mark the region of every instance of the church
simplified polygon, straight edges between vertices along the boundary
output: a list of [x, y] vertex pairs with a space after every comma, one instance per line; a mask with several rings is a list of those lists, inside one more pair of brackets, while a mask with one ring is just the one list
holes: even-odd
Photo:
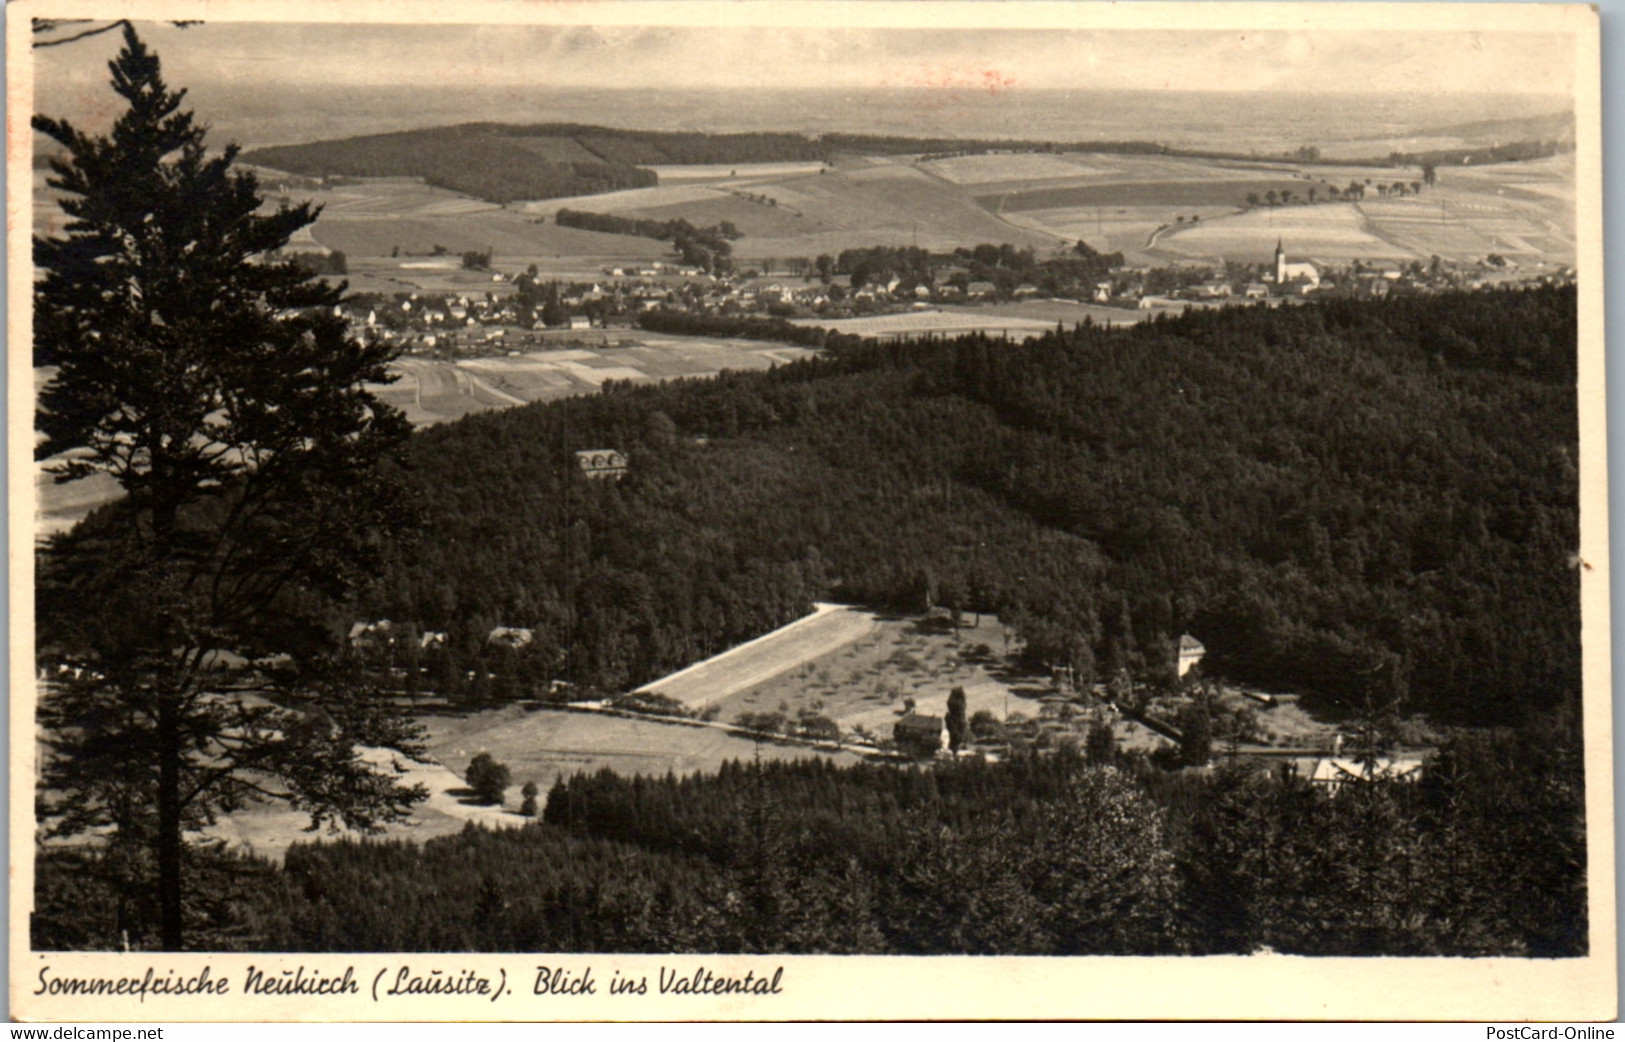
[[1274, 255], [1275, 265], [1275, 283], [1283, 287], [1301, 281], [1302, 288], [1306, 290], [1319, 288], [1320, 282], [1320, 275], [1317, 268], [1309, 262], [1295, 263], [1288, 263], [1282, 240], [1278, 239], [1277, 247]]

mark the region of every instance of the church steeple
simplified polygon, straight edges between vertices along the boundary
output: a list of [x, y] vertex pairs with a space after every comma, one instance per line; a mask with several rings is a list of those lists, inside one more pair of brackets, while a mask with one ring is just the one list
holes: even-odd
[[1275, 259], [1276, 280], [1277, 284], [1284, 284], [1286, 280], [1286, 257], [1282, 238], [1278, 238], [1274, 261]]

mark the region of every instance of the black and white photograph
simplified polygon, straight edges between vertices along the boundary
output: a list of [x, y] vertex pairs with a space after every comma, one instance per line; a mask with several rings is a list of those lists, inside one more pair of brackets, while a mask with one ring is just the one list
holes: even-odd
[[[1572, 4], [641, 3], [488, 5], [17, 2], [9, 10], [12, 1014], [31, 1020], [810, 1019], [1291, 1016], [1610, 1019], [1616, 1015], [1597, 12]], [[977, 977], [1004, 965], [1057, 983], [1022, 994]]]

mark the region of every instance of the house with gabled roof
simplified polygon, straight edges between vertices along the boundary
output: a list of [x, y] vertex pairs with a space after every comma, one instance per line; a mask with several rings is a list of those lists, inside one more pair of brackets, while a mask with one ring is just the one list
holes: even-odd
[[894, 724], [893, 738], [899, 749], [912, 755], [925, 756], [935, 756], [947, 746], [947, 734], [942, 717], [909, 712]]

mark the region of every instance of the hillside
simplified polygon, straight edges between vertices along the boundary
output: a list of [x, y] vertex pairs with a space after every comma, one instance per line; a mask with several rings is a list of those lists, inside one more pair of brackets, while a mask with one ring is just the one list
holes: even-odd
[[570, 138], [528, 138], [498, 133], [486, 125], [471, 125], [376, 135], [323, 142], [257, 149], [244, 154], [244, 162], [311, 177], [420, 177], [429, 185], [504, 204], [517, 200], [583, 195], [656, 185], [658, 178], [653, 172], [582, 149]]
[[[653, 173], [640, 167], [829, 161], [838, 153], [893, 155], [924, 153], [954, 154], [1011, 148], [1051, 150], [1086, 147], [1034, 142], [833, 135], [818, 137], [789, 133], [724, 133], [640, 131], [576, 124], [470, 124], [256, 149], [244, 154], [243, 161], [307, 176], [389, 177], [418, 176], [433, 184], [499, 202], [588, 194], [656, 184]], [[1095, 152], [1155, 153], [1162, 149], [1152, 144], [1098, 142], [1085, 146]]]
[[[472, 660], [491, 625], [534, 627], [537, 641], [502, 668], [522, 685], [557, 677], [622, 690], [788, 621], [817, 599], [915, 608], [926, 602], [993, 611], [1017, 629], [1033, 658], [1104, 678], [1124, 667], [1152, 679], [1168, 671], [1173, 640], [1188, 630], [1208, 645], [1205, 667], [1237, 680], [1302, 692], [1329, 707], [1408, 693], [1408, 708], [1463, 722], [1507, 722], [1578, 698], [1579, 674], [1577, 451], [1573, 290], [1540, 290], [1200, 313], [1115, 332], [1087, 327], [1018, 346], [982, 338], [876, 346], [840, 341], [825, 359], [712, 380], [639, 387], [605, 384], [605, 394], [470, 418], [417, 436], [414, 475], [431, 523], [411, 553], [399, 555], [363, 610], [453, 633], [453, 655]], [[621, 483], [582, 481], [570, 453], [599, 446], [628, 452], [632, 470]]]

